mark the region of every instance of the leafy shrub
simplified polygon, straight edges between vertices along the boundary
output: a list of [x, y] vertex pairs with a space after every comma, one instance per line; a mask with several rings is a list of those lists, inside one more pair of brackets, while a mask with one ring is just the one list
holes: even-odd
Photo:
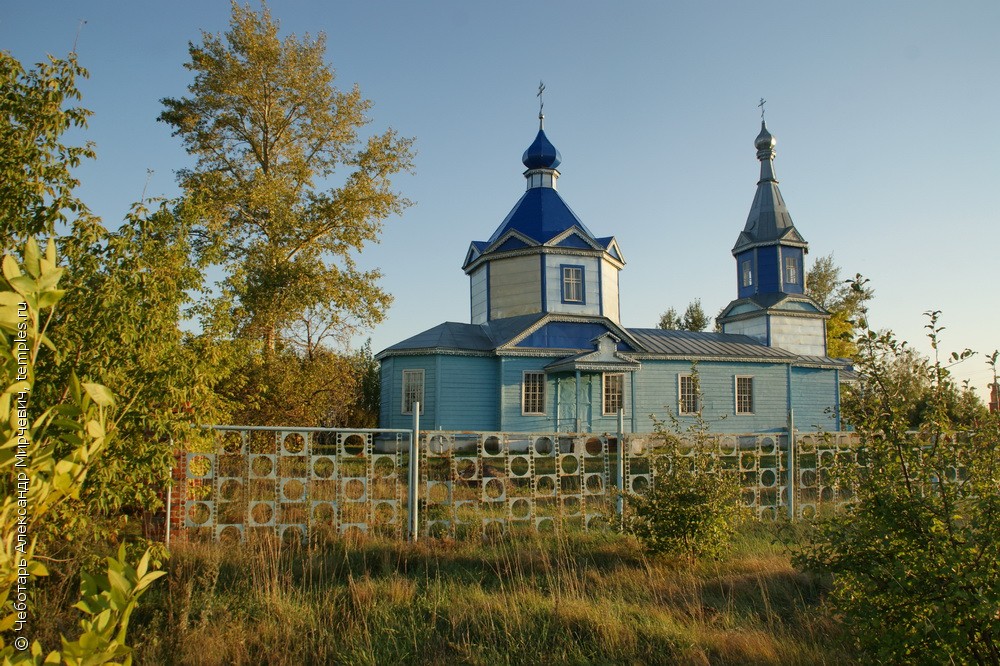
[[[908, 431], [910, 410], [906, 387], [894, 367], [909, 351], [889, 333], [872, 331], [862, 320], [859, 330], [858, 384], [845, 404], [845, 413], [860, 434], [866, 466], [839, 472], [835, 482], [852, 486], [856, 497], [848, 509], [819, 521], [812, 536], [796, 558], [797, 566], [831, 575], [833, 587], [830, 601], [856, 647], [876, 662], [1000, 664], [1000, 423], [994, 415], [978, 422], [974, 433], [956, 433], [949, 406], [958, 391], [939, 355], [938, 312], [932, 312], [928, 328], [935, 359], [923, 367], [931, 390], [929, 408], [924, 411], [918, 432]], [[972, 354], [967, 351], [950, 357], [956, 363]]]
[[711, 447], [707, 426], [699, 414], [695, 423], [680, 436], [678, 421], [672, 420], [672, 429], [657, 420], [654, 425], [656, 437], [660, 444], [651, 450], [652, 460], [653, 485], [646, 493], [626, 496], [629, 506], [627, 528], [638, 537], [650, 552], [685, 557], [692, 563], [699, 556], [718, 557], [731, 541], [737, 529], [747, 516], [747, 511], [741, 502], [741, 488], [738, 470], [726, 468]]
[[96, 383], [81, 383], [73, 376], [66, 390], [67, 398], [57, 406], [44, 409], [32, 404], [32, 393], [41, 383], [36, 374], [36, 362], [43, 346], [56, 351], [45, 333], [53, 308], [64, 293], [57, 287], [63, 271], [56, 266], [55, 245], [51, 242], [43, 255], [34, 240], [28, 240], [24, 251], [23, 272], [12, 255], [4, 257], [2, 267], [4, 280], [0, 290], [0, 362], [4, 391], [0, 398], [0, 411], [8, 416], [0, 424], [0, 464], [6, 493], [0, 508], [0, 630], [17, 634], [10, 644], [0, 635], [0, 653], [5, 663], [74, 663], [101, 664], [120, 659], [129, 664], [131, 651], [125, 643], [127, 625], [138, 598], [161, 573], [149, 571], [149, 551], [134, 568], [126, 562], [124, 544], [116, 557], [108, 558], [106, 574], [95, 576], [84, 574], [78, 608], [87, 615], [81, 620], [78, 640], [62, 639], [62, 650], [43, 656], [43, 647], [36, 641], [29, 646], [25, 634], [32, 620], [30, 580], [49, 574], [36, 553], [38, 529], [59, 506], [78, 498], [92, 462], [104, 451], [115, 430], [110, 414], [115, 400], [108, 389]]

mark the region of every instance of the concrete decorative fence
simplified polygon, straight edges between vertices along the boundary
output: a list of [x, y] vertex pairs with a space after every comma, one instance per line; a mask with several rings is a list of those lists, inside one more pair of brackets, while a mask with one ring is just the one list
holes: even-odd
[[[395, 538], [429, 535], [459, 538], [516, 531], [596, 530], [618, 524], [622, 493], [643, 492], [656, 482], [654, 461], [661, 441], [653, 434], [500, 433], [420, 431], [414, 446], [414, 431], [216, 426], [215, 451], [178, 453], [168, 512], [169, 533], [198, 539], [242, 541], [254, 534], [275, 534], [287, 540], [307, 541], [318, 534], [374, 534]], [[835, 465], [858, 464], [856, 437], [850, 433], [796, 433], [793, 439], [786, 433], [711, 435], [706, 447], [728, 467], [740, 471], [746, 504], [763, 519], [806, 518], [845, 499], [831, 480]]]

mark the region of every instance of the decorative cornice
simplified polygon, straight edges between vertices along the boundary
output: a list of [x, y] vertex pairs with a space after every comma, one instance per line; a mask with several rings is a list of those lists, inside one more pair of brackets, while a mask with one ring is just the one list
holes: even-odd
[[387, 349], [380, 352], [373, 357], [375, 361], [380, 361], [385, 358], [389, 357], [404, 356], [421, 356], [436, 355], [459, 356], [482, 357], [494, 357], [498, 355], [492, 350], [488, 351], [470, 350], [459, 350], [451, 348], [420, 348], [416, 349], [403, 349], [397, 350]]
[[758, 310], [721, 317], [717, 320], [719, 324], [742, 321], [756, 318], [767, 315], [774, 316], [787, 316], [795, 318], [828, 320], [833, 316], [828, 313], [813, 312], [813, 313], [772, 308], [760, 308]]
[[[641, 344], [626, 330], [608, 318], [600, 316], [575, 316], [556, 313], [549, 313], [499, 347], [497, 351], [509, 349], [515, 346], [548, 323], [555, 322], [578, 323], [595, 323], [603, 325], [634, 349], [642, 349]], [[575, 352], [586, 351], [580, 348], [575, 348], [569, 351]]]
[[497, 259], [501, 259], [542, 254], [548, 254], [572, 256], [586, 256], [604, 259], [620, 270], [624, 267], [624, 263], [612, 255], [606, 250], [595, 250], [591, 249], [558, 247], [543, 245], [536, 245], [531, 247], [499, 252], [484, 252], [463, 267], [464, 273], [469, 274], [483, 263]]

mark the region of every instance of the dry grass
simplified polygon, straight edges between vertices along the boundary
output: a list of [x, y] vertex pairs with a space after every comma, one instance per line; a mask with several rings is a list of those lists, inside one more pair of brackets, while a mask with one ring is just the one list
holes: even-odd
[[292, 551], [275, 541], [225, 547], [193, 544], [175, 547], [168, 579], [145, 598], [131, 626], [138, 664], [390, 664], [403, 663], [499, 665], [549, 663], [596, 664], [792, 664], [845, 663], [845, 654], [829, 650], [836, 631], [817, 609], [820, 590], [815, 581], [796, 572], [766, 533], [746, 533], [728, 560], [687, 567], [675, 562], [647, 558], [633, 539], [623, 536], [586, 534], [497, 540], [491, 543], [432, 541], [411, 545], [382, 540], [332, 541]]

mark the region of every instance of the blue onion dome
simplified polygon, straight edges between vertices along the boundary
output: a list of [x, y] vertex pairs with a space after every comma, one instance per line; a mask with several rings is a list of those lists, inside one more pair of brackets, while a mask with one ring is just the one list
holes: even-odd
[[761, 131], [754, 141], [755, 148], [759, 151], [773, 151], [776, 144], [776, 140], [767, 129], [764, 121], [762, 119], [762, 124]]
[[561, 162], [561, 156], [559, 152], [547, 138], [544, 132], [541, 128], [532, 144], [527, 148], [523, 155], [522, 160], [523, 164], [529, 169], [556, 169]]

